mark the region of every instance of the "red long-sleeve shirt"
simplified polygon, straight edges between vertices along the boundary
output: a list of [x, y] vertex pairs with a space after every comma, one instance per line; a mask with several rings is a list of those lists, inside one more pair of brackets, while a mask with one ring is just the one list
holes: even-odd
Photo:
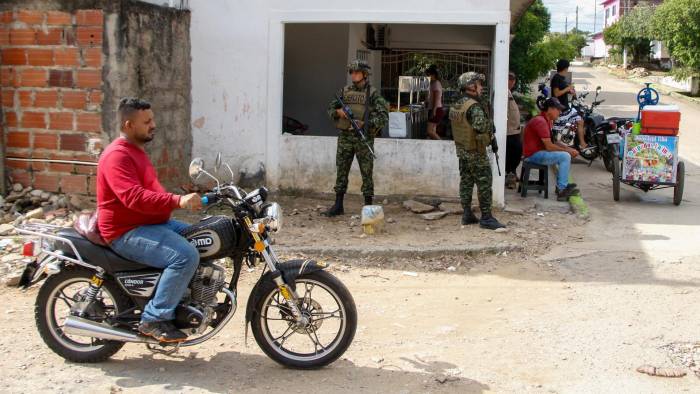
[[165, 191], [162, 185], [158, 181], [156, 172], [145, 151], [123, 138], [117, 138], [104, 151], [98, 163], [97, 180], [97, 202], [99, 210], [98, 225], [102, 237], [108, 242], [117, 239], [127, 232], [141, 225], [158, 224], [166, 222], [170, 217], [173, 210], [179, 207], [179, 196]]

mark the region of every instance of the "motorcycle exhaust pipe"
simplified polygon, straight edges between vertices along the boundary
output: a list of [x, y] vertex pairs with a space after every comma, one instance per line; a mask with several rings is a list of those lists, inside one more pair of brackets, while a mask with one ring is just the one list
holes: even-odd
[[66, 334], [89, 337], [107, 340], [112, 340], [126, 342], [157, 344], [160, 342], [152, 338], [137, 335], [129, 331], [112, 327], [104, 323], [100, 323], [74, 316], [70, 316], [66, 318], [62, 331]]

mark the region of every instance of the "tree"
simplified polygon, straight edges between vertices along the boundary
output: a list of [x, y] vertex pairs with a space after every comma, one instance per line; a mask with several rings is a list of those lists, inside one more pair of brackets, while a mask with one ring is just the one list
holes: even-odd
[[[515, 28], [514, 35], [510, 47], [510, 69], [516, 74], [518, 81], [518, 89], [521, 91], [527, 91], [529, 83], [533, 81], [548, 68], [543, 68], [542, 64], [538, 64], [532, 60], [536, 60], [537, 45], [545, 36], [550, 27], [550, 13], [544, 5], [541, 0], [535, 0], [524, 14]], [[551, 67], [550, 64], [545, 67]]]
[[635, 61], [643, 61], [648, 60], [650, 53], [650, 43], [655, 37], [655, 33], [651, 22], [653, 18], [655, 7], [650, 5], [638, 5], [626, 14], [619, 20], [615, 23], [604, 29], [603, 33], [605, 42], [616, 47], [620, 50], [628, 49]]
[[652, 20], [653, 30], [658, 38], [665, 42], [675, 63], [672, 72], [676, 77], [685, 78], [691, 76], [700, 76], [700, 0], [667, 0], [657, 8]]

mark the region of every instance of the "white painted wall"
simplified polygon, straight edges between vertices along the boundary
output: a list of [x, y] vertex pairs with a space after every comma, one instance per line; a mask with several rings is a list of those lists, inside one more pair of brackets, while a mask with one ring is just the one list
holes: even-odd
[[[219, 150], [235, 169], [250, 172], [265, 166], [268, 185], [274, 188], [284, 185], [291, 173], [298, 179], [322, 168], [310, 166], [309, 158], [325, 157], [322, 171], [334, 173], [334, 137], [326, 137], [330, 143], [304, 143], [296, 146], [280, 133], [283, 101], [284, 23], [363, 23], [473, 25], [497, 26], [493, 42], [494, 114], [500, 146], [505, 147], [506, 90], [510, 20], [509, 1], [446, 0], [440, 1], [412, 0], [357, 0], [351, 3], [338, 0], [274, 0], [255, 2], [239, 0], [191, 0], [192, 87], [193, 154], [211, 160]], [[394, 140], [386, 142], [393, 146], [380, 149], [377, 154], [388, 149], [392, 160], [414, 161], [417, 155], [430, 155], [440, 144], [433, 141]], [[385, 188], [399, 194], [411, 194], [416, 190], [395, 181], [407, 175], [401, 162], [383, 164], [380, 157], [375, 168], [376, 183], [383, 179], [394, 184]], [[458, 178], [454, 172], [438, 166], [420, 173], [426, 174], [423, 194], [455, 196], [454, 189], [447, 191], [429, 178], [444, 177], [444, 183], [457, 186]], [[454, 148], [445, 147], [437, 153], [441, 158], [434, 163], [446, 163], [456, 170], [456, 160], [444, 160], [454, 155]], [[494, 180], [494, 198], [497, 203], [503, 203], [503, 178]], [[294, 187], [308, 188], [304, 181], [296, 181]], [[505, 163], [502, 154], [501, 169]]]

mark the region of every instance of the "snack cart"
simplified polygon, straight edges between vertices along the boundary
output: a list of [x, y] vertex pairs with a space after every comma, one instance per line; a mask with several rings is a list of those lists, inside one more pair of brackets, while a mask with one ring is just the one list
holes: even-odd
[[615, 201], [619, 201], [620, 184], [623, 183], [639, 189], [645, 192], [663, 188], [674, 188], [673, 204], [680, 205], [683, 193], [685, 169], [684, 163], [679, 160], [678, 152], [680, 112], [677, 106], [669, 105], [658, 105], [658, 93], [647, 84], [646, 88], [641, 90], [638, 95], [639, 110], [638, 121], [632, 129], [620, 136], [616, 143], [620, 144], [619, 149], [620, 155], [613, 155], [613, 197]]

